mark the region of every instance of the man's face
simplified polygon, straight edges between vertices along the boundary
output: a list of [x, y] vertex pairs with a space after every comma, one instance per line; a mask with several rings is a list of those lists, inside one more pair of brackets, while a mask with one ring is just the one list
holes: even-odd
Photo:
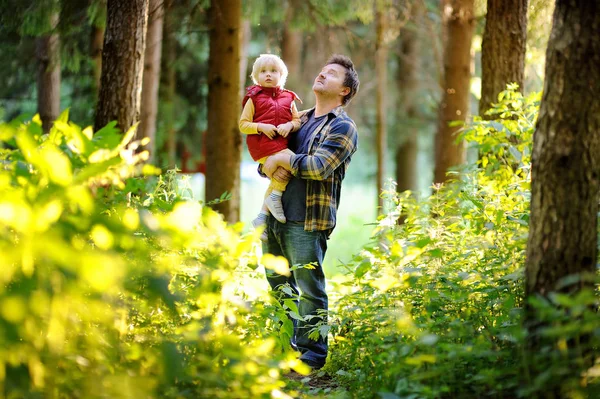
[[324, 67], [315, 79], [313, 86], [313, 91], [317, 94], [337, 95], [344, 96], [350, 91], [344, 84], [346, 73], [346, 68], [338, 64], [329, 64]]

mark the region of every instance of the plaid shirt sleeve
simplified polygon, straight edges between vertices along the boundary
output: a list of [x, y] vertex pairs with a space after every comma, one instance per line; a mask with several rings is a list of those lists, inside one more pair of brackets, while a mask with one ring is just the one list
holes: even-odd
[[356, 151], [358, 134], [356, 127], [352, 121], [348, 118], [336, 118], [330, 125], [325, 128], [324, 137], [322, 141], [317, 144], [313, 144], [314, 151], [310, 154], [299, 154], [293, 155], [290, 162], [293, 175], [303, 179], [312, 180], [325, 180], [349, 157]]

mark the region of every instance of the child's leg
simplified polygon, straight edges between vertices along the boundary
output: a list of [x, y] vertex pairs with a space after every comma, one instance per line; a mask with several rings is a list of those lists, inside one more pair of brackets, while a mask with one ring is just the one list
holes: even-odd
[[[285, 191], [288, 182], [281, 182], [275, 179], [271, 179], [271, 182], [269, 188], [271, 189], [271, 193], [265, 198], [265, 203], [270, 213], [280, 222], [285, 224], [286, 220], [281, 201], [283, 192]], [[293, 152], [288, 149], [280, 151], [286, 153], [293, 154]]]

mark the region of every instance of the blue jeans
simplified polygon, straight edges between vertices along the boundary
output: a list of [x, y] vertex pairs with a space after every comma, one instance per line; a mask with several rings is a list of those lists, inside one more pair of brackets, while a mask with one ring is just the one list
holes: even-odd
[[[280, 301], [289, 298], [286, 294], [276, 288], [282, 285], [289, 284], [294, 294], [293, 298], [298, 306], [299, 314], [303, 319], [308, 315], [317, 315], [317, 310], [321, 309], [328, 310], [328, 299], [326, 291], [326, 282], [322, 267], [323, 261], [327, 247], [327, 237], [325, 231], [308, 232], [304, 230], [304, 222], [288, 222], [284, 224], [278, 222], [274, 217], [270, 216], [267, 221], [268, 239], [263, 245], [263, 252], [285, 257], [288, 261], [291, 268], [297, 265], [301, 266], [292, 271], [289, 277], [280, 275], [267, 269], [267, 280], [274, 291], [278, 293]], [[327, 339], [322, 337], [315, 341], [308, 338], [311, 328], [322, 318], [318, 317], [303, 321], [294, 319], [294, 336], [291, 341], [301, 353], [300, 359], [313, 368], [320, 368], [325, 364], [328, 348]], [[302, 266], [313, 262], [314, 269], [302, 267]]]

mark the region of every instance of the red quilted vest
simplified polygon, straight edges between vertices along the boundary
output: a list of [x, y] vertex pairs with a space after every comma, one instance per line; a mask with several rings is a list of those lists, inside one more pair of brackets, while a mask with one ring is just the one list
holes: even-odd
[[[267, 123], [276, 126], [283, 123], [290, 122], [292, 118], [291, 106], [293, 101], [298, 98], [296, 94], [291, 91], [277, 87], [271, 88], [254, 85], [247, 88], [246, 94], [244, 97], [242, 106], [245, 106], [248, 99], [252, 99], [255, 108], [253, 120], [254, 123]], [[282, 150], [287, 148], [288, 139], [277, 134], [273, 139], [269, 139], [266, 135], [260, 133], [258, 134], [247, 134], [246, 140], [250, 154], [255, 161], [274, 154]]]

